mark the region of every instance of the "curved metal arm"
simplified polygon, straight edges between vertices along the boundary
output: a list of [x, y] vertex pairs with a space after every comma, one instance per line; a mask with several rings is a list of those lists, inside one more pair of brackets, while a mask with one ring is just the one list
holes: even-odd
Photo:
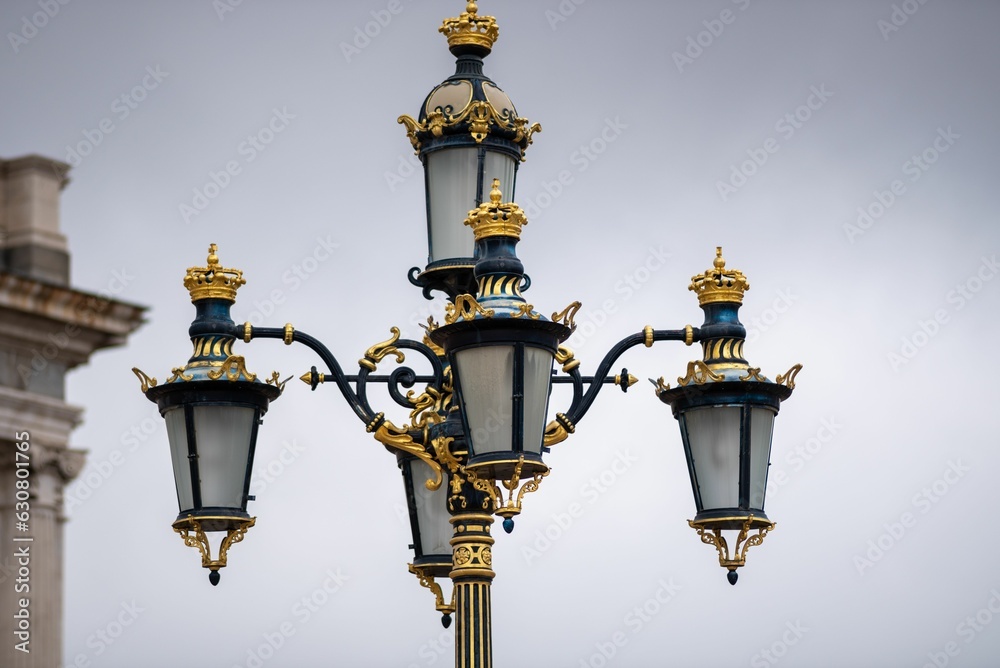
[[[576, 391], [571, 405], [564, 417], [574, 427], [589, 409], [605, 384], [610, 384], [610, 370], [622, 354], [636, 345], [645, 344], [648, 348], [654, 341], [683, 341], [689, 344], [702, 339], [699, 328], [689, 326], [678, 330], [657, 330], [647, 327], [641, 332], [627, 336], [613, 346], [600, 363], [594, 376], [583, 377], [579, 380], [590, 385], [582, 396]], [[577, 376], [574, 376], [574, 389], [580, 384], [577, 380], [578, 370], [574, 368], [571, 372], [577, 372]]]
[[[393, 337], [370, 348], [359, 362], [360, 370], [358, 376], [347, 376], [330, 350], [319, 340], [287, 325], [283, 328], [258, 328], [247, 324], [234, 326], [234, 334], [247, 342], [255, 338], [281, 339], [289, 345], [294, 342], [302, 343], [318, 354], [330, 370], [330, 374], [353, 411], [366, 425], [366, 430], [385, 446], [413, 455], [428, 464], [435, 473], [435, 478], [427, 481], [426, 486], [432, 490], [439, 488], [443, 480], [441, 467], [426, 450], [421, 429], [401, 428], [386, 419], [384, 413], [374, 411], [367, 400], [367, 385], [369, 381], [387, 383], [393, 400], [405, 407], [413, 408], [413, 403], [398, 390], [398, 386], [410, 387], [420, 379], [439, 389], [447, 382], [444, 367], [432, 349], [421, 342], [398, 339], [399, 329], [392, 328]], [[372, 376], [378, 362], [388, 355], [395, 355], [397, 362], [402, 362], [405, 358], [398, 348], [412, 349], [420, 353], [432, 364], [433, 376], [418, 376], [408, 367], [398, 369], [388, 376]], [[311, 384], [314, 390], [319, 382], [325, 382], [324, 374], [318, 382], [314, 366]], [[351, 387], [351, 382], [356, 383], [356, 389]]]

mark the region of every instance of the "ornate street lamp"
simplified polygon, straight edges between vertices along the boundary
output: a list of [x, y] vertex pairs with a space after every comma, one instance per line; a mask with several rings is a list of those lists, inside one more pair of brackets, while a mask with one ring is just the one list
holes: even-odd
[[450, 296], [474, 291], [472, 276], [475, 261], [472, 232], [461, 225], [468, 211], [484, 203], [493, 179], [500, 179], [504, 203], [514, 201], [517, 168], [534, 133], [542, 128], [519, 117], [509, 97], [483, 73], [483, 60], [490, 52], [500, 32], [494, 17], [477, 15], [477, 3], [469, 2], [460, 17], [445, 20], [440, 30], [448, 39], [449, 49], [457, 57], [455, 73], [428, 94], [416, 119], [407, 115], [400, 116], [398, 122], [405, 125], [409, 139], [425, 167], [425, 179], [429, 251], [428, 264], [422, 273], [415, 266], [410, 273], [411, 282], [423, 288], [428, 297], [431, 290], [442, 290]]
[[[727, 270], [720, 246], [712, 269], [693, 277], [689, 289], [696, 292], [706, 320], [700, 329], [703, 360], [689, 362], [687, 376], [678, 379], [678, 387], [671, 389], [660, 380], [656, 387], [659, 398], [671, 406], [679, 424], [697, 509], [696, 519], [688, 521], [703, 540], [718, 550], [721, 565], [727, 569], [729, 582], [735, 584], [738, 577], [736, 569], [744, 565], [748, 547], [760, 544], [774, 525], [763, 511], [774, 421], [781, 401], [789, 397], [801, 365], [797, 365], [771, 382], [742, 357], [746, 331], [739, 321], [738, 312], [749, 284], [741, 271]], [[722, 530], [739, 530], [737, 540], [731, 553]]]
[[[750, 546], [759, 544], [774, 526], [763, 510], [774, 416], [793, 388], [800, 364], [771, 382], [742, 357], [746, 333], [737, 316], [748, 283], [741, 272], [727, 269], [719, 248], [713, 269], [691, 279], [706, 320], [701, 327], [661, 330], [649, 326], [620, 340], [601, 360], [593, 376], [582, 376], [573, 352], [561, 344], [573, 333], [579, 301], [546, 318], [523, 297], [528, 281], [515, 249], [527, 217], [511, 200], [518, 161], [538, 128], [517, 117], [507, 98], [482, 73], [481, 64], [498, 36], [495, 18], [479, 16], [472, 1], [460, 17], [446, 20], [442, 29], [458, 62], [457, 73], [429, 95], [418, 120], [400, 117], [426, 168], [430, 258], [425, 272], [409, 275], [429, 299], [435, 289], [449, 296], [443, 326], [429, 319], [423, 341], [400, 339], [400, 331], [365, 351], [355, 374], [348, 375], [324, 343], [286, 324], [282, 329], [233, 324], [228, 313], [243, 278], [239, 270], [221, 268], [212, 244], [207, 267], [189, 269], [184, 281], [198, 312], [190, 331], [196, 353], [161, 386], [136, 368], [145, 395], [158, 404], [167, 424], [181, 513], [174, 525], [188, 544], [199, 548], [214, 585], [229, 549], [256, 520], [245, 513], [259, 418], [284, 388], [276, 373], [264, 383], [246, 370], [244, 358], [231, 354], [234, 340], [275, 339], [313, 349], [322, 362], [300, 378], [312, 388], [335, 386], [373, 437], [397, 456], [409, 512], [414, 558], [409, 568], [433, 594], [445, 627], [456, 616], [456, 666], [491, 667], [492, 515], [500, 516], [508, 533], [527, 493], [535, 491], [549, 471], [542, 454], [574, 432], [603, 387], [614, 384], [626, 392], [637, 380], [627, 369], [611, 372], [619, 357], [633, 347], [667, 340], [702, 345], [702, 359], [690, 362], [676, 388], [655, 380], [657, 393], [678, 418], [697, 511], [691, 523], [703, 541], [714, 546], [732, 584]], [[394, 402], [409, 411], [409, 422], [397, 426], [369, 404], [368, 388], [383, 384]], [[380, 375], [377, 368], [387, 356], [402, 364], [405, 350], [419, 352], [431, 369], [422, 375], [403, 365]], [[571, 405], [547, 423], [552, 383], [572, 384]], [[226, 531], [217, 558], [212, 560], [205, 532]], [[452, 599], [446, 601], [437, 578], [452, 579]], [[739, 531], [732, 553], [722, 531]]]
[[[221, 267], [213, 243], [210, 248], [206, 267], [190, 267], [183, 281], [198, 312], [188, 331], [195, 351], [185, 367], [175, 369], [163, 386], [137, 369], [132, 369], [142, 382], [142, 390], [150, 400], [157, 404], [166, 424], [180, 513], [173, 525], [186, 544], [200, 549], [203, 566], [210, 569], [210, 581], [215, 586], [219, 581], [218, 569], [226, 566], [229, 546], [240, 541], [256, 520], [246, 513], [258, 427], [270, 401], [280, 396], [283, 384], [279, 384], [276, 373], [265, 383], [247, 370], [242, 356], [232, 354], [234, 324], [229, 314], [238, 288], [245, 283], [240, 270]], [[225, 531], [216, 559], [212, 558], [208, 533]]]

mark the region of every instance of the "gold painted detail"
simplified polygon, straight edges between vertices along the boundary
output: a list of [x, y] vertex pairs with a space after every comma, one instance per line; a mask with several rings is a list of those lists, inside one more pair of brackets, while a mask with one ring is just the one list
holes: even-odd
[[746, 376], [740, 376], [738, 380], [744, 381], [748, 381], [753, 380], [759, 382], [768, 382], [768, 379], [760, 374], [760, 368], [749, 368]]
[[690, 325], [685, 325], [685, 333], [684, 344], [690, 346], [694, 342], [693, 334], [693, 327]]
[[245, 343], [250, 343], [252, 336], [252, 324], [248, 321], [244, 323], [244, 330], [243, 339]]
[[229, 355], [219, 368], [207, 372], [208, 377], [213, 380], [219, 380], [224, 374], [229, 382], [238, 381], [242, 375], [248, 381], [253, 381], [257, 378], [256, 374], [251, 373], [246, 369], [244, 356]]
[[[312, 384], [313, 372], [309, 371], [299, 377], [304, 383], [311, 386]], [[317, 383], [321, 384], [325, 382], [325, 375], [321, 373], [317, 373]]]
[[518, 305], [517, 312], [511, 317], [516, 318], [528, 318], [534, 320], [538, 320], [541, 316], [533, 310], [535, 308], [530, 304], [524, 303]]
[[209, 248], [206, 267], [189, 267], [183, 280], [184, 286], [190, 293], [192, 302], [210, 298], [219, 298], [234, 302], [238, 288], [246, 283], [241, 270], [230, 268], [225, 268], [220, 265], [217, 255], [217, 245], [213, 243]]
[[726, 539], [722, 536], [721, 529], [707, 527], [689, 520], [689, 525], [696, 530], [702, 542], [714, 546], [718, 552], [720, 565], [730, 571], [734, 571], [740, 567], [745, 566], [746, 555], [749, 548], [761, 544], [768, 533], [774, 529], [776, 524], [772, 522], [759, 526], [756, 534], [748, 537], [754, 517], [750, 515], [743, 524], [731, 554]]
[[286, 345], [290, 345], [293, 343], [294, 331], [294, 326], [290, 323], [286, 323], [284, 327], [284, 334], [283, 341]]
[[477, 313], [481, 315], [485, 318], [492, 318], [496, 312], [492, 309], [484, 309], [477, 301], [473, 295], [466, 294], [456, 296], [454, 303], [447, 303], [445, 309], [445, 324], [452, 324], [460, 320], [470, 320], [474, 319]]
[[429, 316], [426, 325], [420, 323], [420, 327], [424, 329], [425, 333], [423, 337], [423, 343], [431, 349], [437, 357], [441, 358], [445, 357], [445, 350], [432, 341], [429, 334], [440, 326], [434, 321], [433, 316]]
[[266, 379], [265, 384], [273, 385], [283, 392], [284, 387], [287, 382], [291, 379], [291, 376], [283, 381], [278, 380], [280, 379], [279, 372], [274, 371], [270, 377]]
[[435, 477], [426, 481], [425, 486], [428, 490], [433, 491], [439, 489], [443, 481], [443, 476], [440, 464], [432, 457], [428, 453], [423, 446], [415, 442], [411, 436], [408, 429], [397, 427], [390, 421], [384, 419], [384, 413], [379, 412], [366, 427], [366, 431], [373, 434], [374, 438], [386, 446], [413, 455], [428, 465], [432, 470]]
[[547, 447], [561, 442], [567, 439], [570, 434], [575, 433], [575, 425], [562, 413], [556, 413], [556, 419], [552, 421], [546, 426], [543, 437], [543, 445]]
[[735, 338], [720, 338], [702, 342], [703, 350], [703, 354], [705, 361], [716, 360], [743, 360], [743, 354], [744, 340]]
[[465, 11], [456, 18], [445, 19], [439, 31], [447, 37], [449, 47], [460, 45], [472, 44], [490, 50], [498, 38], [499, 30], [495, 17], [477, 15], [477, 2], [468, 2]]
[[751, 287], [741, 271], [732, 269], [728, 270], [725, 267], [725, 260], [722, 256], [722, 246], [716, 249], [716, 257], [713, 263], [714, 267], [701, 274], [692, 277], [689, 289], [697, 294], [700, 306], [712, 303], [742, 303], [744, 293]]
[[700, 385], [709, 381], [709, 380], [717, 382], [724, 380], [724, 376], [714, 373], [710, 367], [703, 362], [698, 360], [689, 362], [687, 367], [686, 376], [682, 378], [678, 376], [678, 384], [681, 386], [686, 386], [693, 383]]
[[[627, 387], [631, 387], [635, 385], [638, 380], [634, 375], [628, 373], [627, 378]], [[615, 376], [614, 384], [618, 386], [622, 386], [622, 378], [620, 374]]]
[[651, 347], [654, 342], [654, 331], [652, 327], [648, 325], [643, 328], [644, 342], [645, 347]]
[[146, 393], [151, 388], [156, 386], [158, 381], [155, 377], [151, 377], [136, 367], [132, 367], [132, 371], [140, 381], [141, 385], [141, 392]]
[[785, 385], [790, 389], [795, 389], [795, 377], [802, 368], [802, 364], [797, 364], [792, 367], [784, 374], [778, 374], [776, 377], [776, 383]]
[[172, 376], [166, 381], [168, 384], [173, 382], [179, 378], [180, 380], [185, 381], [189, 381], [193, 379], [193, 375], [185, 375], [184, 370], [185, 372], [185, 367], [175, 367], [171, 369]]
[[406, 127], [407, 135], [415, 151], [419, 153], [422, 144], [420, 136], [429, 134], [436, 138], [442, 137], [446, 129], [468, 122], [469, 133], [477, 143], [481, 143], [491, 132], [494, 127], [507, 133], [513, 133], [512, 141], [521, 147], [521, 160], [524, 161], [524, 149], [533, 142], [533, 134], [542, 130], [541, 125], [537, 123], [532, 124], [525, 118], [515, 116], [510, 110], [498, 111], [487, 101], [475, 101], [456, 113], [440, 108], [427, 110], [425, 122], [421, 122], [406, 114], [399, 116], [396, 121]]
[[655, 391], [657, 395], [667, 391], [670, 389], [670, 384], [665, 382], [664, 376], [660, 376], [656, 381], [650, 378], [649, 380], [655, 387]]
[[478, 282], [478, 296], [481, 298], [485, 296], [496, 296], [521, 297], [520, 285], [523, 279], [518, 276], [500, 276], [488, 275], [480, 278]]
[[408, 563], [408, 571], [416, 575], [421, 586], [428, 588], [435, 597], [435, 609], [446, 616], [454, 613], [456, 608], [455, 603], [455, 590], [453, 589], [451, 603], [445, 603], [443, 593], [440, 585], [436, 583], [434, 577], [427, 574], [423, 568]]
[[541, 479], [549, 475], [550, 469], [537, 472], [531, 479], [526, 479], [522, 485], [520, 476], [525, 458], [521, 454], [509, 480], [503, 480], [499, 482], [507, 491], [507, 497], [505, 501], [499, 486], [494, 481], [481, 478], [472, 470], [466, 469], [466, 473], [470, 482], [478, 490], [487, 494], [493, 503], [494, 513], [499, 516], [507, 518], [520, 514], [524, 495], [537, 490], [540, 484]]
[[396, 327], [391, 327], [390, 331], [392, 336], [388, 339], [374, 345], [367, 350], [364, 357], [358, 361], [359, 365], [373, 372], [377, 369], [377, 363], [381, 362], [387, 355], [394, 355], [397, 363], [401, 363], [405, 361], [405, 354], [393, 345], [400, 339], [400, 330]]
[[574, 319], [582, 305], [580, 301], [574, 301], [561, 311], [553, 313], [551, 320], [554, 322], [560, 322], [575, 332], [576, 327]]
[[219, 548], [219, 555], [217, 559], [211, 559], [211, 549], [208, 538], [201, 526], [201, 521], [215, 518], [192, 518], [176, 522], [173, 527], [174, 531], [180, 535], [187, 546], [197, 548], [201, 554], [203, 567], [215, 571], [227, 565], [228, 551], [232, 545], [243, 540], [248, 529], [255, 525], [256, 518], [242, 521], [236, 528], [229, 529]]
[[524, 211], [515, 203], [501, 203], [502, 195], [499, 178], [493, 178], [489, 202], [482, 202], [478, 208], [470, 210], [463, 224], [472, 228], [476, 240], [499, 236], [520, 239], [521, 228], [528, 222]]
[[580, 361], [573, 358], [576, 353], [567, 347], [559, 346], [555, 358], [556, 362], [563, 365], [561, 370], [565, 373], [568, 373], [580, 365]]

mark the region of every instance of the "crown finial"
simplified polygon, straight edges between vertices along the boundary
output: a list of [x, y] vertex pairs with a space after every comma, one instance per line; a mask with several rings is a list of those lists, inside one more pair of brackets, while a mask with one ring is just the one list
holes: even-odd
[[742, 303], [744, 293], [751, 287], [741, 271], [733, 269], [726, 270], [726, 262], [722, 255], [722, 247], [718, 246], [716, 250], [716, 256], [713, 261], [713, 268], [693, 277], [689, 289], [698, 295], [699, 302], [702, 306], [713, 303]]
[[495, 17], [478, 15], [478, 7], [476, 2], [469, 1], [466, 6], [466, 10], [459, 17], [445, 19], [439, 31], [447, 37], [449, 48], [457, 55], [469, 51], [484, 56], [490, 53], [493, 45], [498, 40], [499, 30]]
[[503, 196], [498, 178], [494, 178], [490, 194], [490, 202], [484, 202], [469, 212], [464, 224], [473, 228], [476, 241], [488, 237], [504, 236], [519, 239], [521, 228], [527, 224], [527, 218], [523, 210], [516, 203], [500, 203]]
[[246, 283], [241, 270], [221, 267], [217, 254], [217, 244], [211, 243], [208, 250], [207, 267], [189, 267], [183, 281], [185, 287], [189, 290], [192, 302], [196, 302], [203, 299], [216, 298], [234, 302], [238, 288]]

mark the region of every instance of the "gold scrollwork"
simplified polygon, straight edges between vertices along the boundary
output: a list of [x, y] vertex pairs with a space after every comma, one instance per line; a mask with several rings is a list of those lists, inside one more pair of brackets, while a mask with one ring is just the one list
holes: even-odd
[[559, 346], [556, 353], [555, 358], [556, 362], [563, 365], [561, 370], [565, 373], [568, 373], [580, 365], [580, 361], [573, 358], [575, 355], [574, 351], [567, 347]]
[[754, 517], [750, 515], [743, 524], [731, 554], [726, 539], [722, 536], [720, 528], [710, 528], [696, 523], [692, 520], [688, 521], [689, 525], [696, 530], [702, 542], [714, 546], [719, 554], [720, 566], [732, 571], [739, 567], [745, 566], [747, 552], [750, 547], [761, 545], [768, 532], [773, 530], [777, 525], [772, 522], [759, 526], [757, 533], [752, 536], [748, 536]]
[[279, 389], [279, 391], [283, 391], [285, 385], [292, 377], [287, 378], [283, 381], [278, 380], [280, 379], [279, 372], [274, 371], [270, 377], [266, 379], [265, 383], [268, 384], [273, 385]]
[[724, 376], [714, 373], [703, 361], [697, 360], [688, 363], [687, 369], [685, 377], [678, 377], [678, 384], [681, 386], [686, 386], [692, 383], [700, 385], [709, 381], [709, 380], [717, 382], [724, 380]]
[[485, 318], [492, 318], [495, 314], [494, 309], [485, 309], [476, 301], [475, 297], [469, 294], [462, 294], [455, 298], [454, 304], [450, 303], [446, 304], [446, 311], [445, 320], [446, 324], [452, 324], [456, 322], [460, 319], [465, 320], [472, 320], [477, 313], [481, 315]]
[[132, 372], [137, 376], [141, 383], [141, 390], [144, 394], [149, 389], [156, 386], [158, 381], [155, 377], [151, 377], [136, 367], [132, 367]]
[[768, 382], [768, 379], [764, 376], [760, 374], [760, 368], [754, 368], [750, 367], [752, 368], [748, 368], [746, 376], [740, 376], [739, 379], [741, 381], [748, 381], [752, 380], [760, 382]]
[[553, 313], [551, 320], [554, 322], [560, 322], [571, 329], [575, 331], [576, 325], [574, 320], [582, 305], [581, 301], [574, 301], [561, 311]]
[[180, 535], [187, 546], [197, 548], [201, 554], [203, 567], [216, 571], [227, 565], [228, 551], [232, 545], [243, 540], [248, 529], [255, 525], [256, 517], [244, 521], [238, 526], [227, 531], [227, 536], [221, 541], [218, 559], [212, 559], [209, 541], [198, 520], [191, 519], [178, 524], [173, 527], [176, 533]]
[[455, 601], [455, 590], [452, 591], [452, 598], [450, 603], [445, 603], [443, 593], [440, 585], [435, 582], [435, 578], [427, 573], [423, 568], [408, 564], [408, 569], [410, 573], [416, 575], [421, 586], [428, 588], [435, 597], [435, 609], [439, 612], [446, 615], [454, 613], [456, 608]]
[[374, 345], [367, 350], [364, 357], [358, 361], [359, 365], [373, 372], [377, 369], [377, 363], [381, 362], [387, 355], [394, 355], [397, 363], [401, 363], [405, 361], [405, 354], [393, 345], [400, 339], [400, 330], [396, 327], [391, 327], [390, 330], [392, 336], [388, 339]]
[[428, 490], [433, 491], [439, 489], [443, 481], [443, 474], [440, 464], [432, 457], [428, 453], [423, 446], [415, 442], [407, 429], [397, 427], [391, 422], [384, 419], [384, 413], [379, 412], [366, 427], [367, 433], [372, 433], [375, 439], [387, 446], [413, 455], [428, 465], [432, 470], [435, 477], [426, 481], [425, 486]]
[[251, 373], [246, 369], [244, 356], [231, 355], [218, 367], [220, 368], [207, 372], [208, 377], [213, 380], [219, 380], [224, 374], [230, 382], [239, 380], [241, 375], [251, 382], [257, 378], [256, 374]]
[[795, 384], [794, 380], [798, 373], [802, 368], [802, 364], [797, 364], [792, 367], [784, 374], [778, 374], [776, 377], [776, 383], [785, 385], [790, 389], [795, 389]]
[[507, 498], [505, 502], [499, 486], [492, 480], [479, 478], [474, 470], [465, 469], [469, 482], [478, 490], [487, 494], [493, 505], [493, 510], [496, 515], [507, 518], [520, 514], [524, 495], [538, 490], [541, 479], [549, 475], [550, 469], [546, 469], [535, 473], [531, 479], [526, 479], [523, 484], [520, 484], [524, 459], [523, 454], [518, 461], [509, 480], [501, 480], [500, 484], [507, 489]]
[[185, 372], [185, 367], [175, 367], [171, 369], [172, 376], [165, 382], [171, 383], [179, 378], [183, 381], [189, 381], [193, 379], [193, 375], [185, 375], [184, 370]]
[[670, 384], [665, 382], [665, 378], [661, 375], [657, 380], [649, 379], [649, 380], [655, 387], [655, 391], [657, 395], [667, 391], [670, 389]]
[[556, 420], [551, 421], [545, 428], [543, 439], [543, 445], [547, 447], [561, 442], [567, 439], [570, 434], [575, 433], [575, 425], [562, 413], [556, 413]]
[[524, 303], [518, 305], [518, 310], [513, 316], [513, 318], [521, 318], [526, 317], [536, 321], [541, 317], [540, 314], [534, 312], [534, 307], [530, 304]]

